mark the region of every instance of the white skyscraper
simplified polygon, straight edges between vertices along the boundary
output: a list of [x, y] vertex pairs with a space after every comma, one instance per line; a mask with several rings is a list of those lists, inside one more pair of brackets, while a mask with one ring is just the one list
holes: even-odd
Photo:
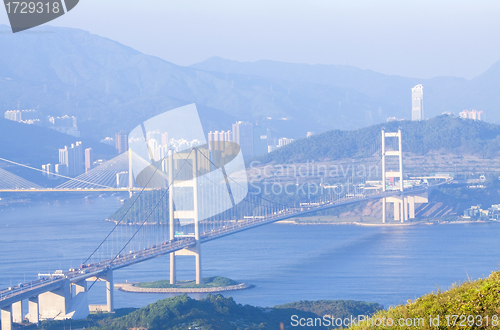
[[424, 119], [423, 98], [423, 86], [420, 84], [412, 88], [412, 120], [415, 121], [422, 120]]

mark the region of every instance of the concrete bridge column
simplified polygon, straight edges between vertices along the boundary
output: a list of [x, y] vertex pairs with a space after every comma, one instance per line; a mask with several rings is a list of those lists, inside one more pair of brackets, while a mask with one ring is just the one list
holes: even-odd
[[40, 320], [39, 315], [39, 301], [38, 296], [36, 296], [28, 299], [28, 303], [29, 311], [28, 318], [29, 322], [34, 323], [39, 323]]
[[42, 319], [51, 319], [60, 320], [65, 319], [67, 313], [70, 309], [71, 305], [71, 289], [69, 280], [65, 280], [59, 288], [55, 290], [43, 293], [38, 296], [40, 317]]
[[175, 285], [176, 283], [176, 265], [175, 252], [171, 252], [173, 253], [170, 253], [170, 283], [171, 285]]
[[203, 282], [202, 276], [201, 259], [201, 245], [199, 241], [197, 243], [197, 253], [195, 254], [196, 270], [196, 284], [202, 284]]
[[396, 199], [394, 199], [394, 220], [398, 221], [399, 219], [400, 221], [400, 211], [401, 207], [400, 206], [400, 202]]
[[405, 220], [401, 222], [403, 222], [408, 220], [408, 197], [406, 196], [402, 199], [404, 200], [403, 204], [404, 210], [403, 208], [404, 215], [403, 219]]
[[114, 311], [114, 288], [113, 271], [109, 269], [106, 274], [98, 277], [90, 277], [85, 280], [91, 282], [98, 281], [102, 281], [106, 282], [106, 305], [100, 304], [93, 304], [89, 305], [89, 311], [92, 312], [104, 312], [102, 311], [110, 312]]
[[382, 201], [382, 223], [386, 223], [386, 198], [383, 198]]
[[13, 320], [12, 311], [12, 305], [9, 305], [9, 306], [1, 308], [1, 330], [12, 330], [12, 324]]
[[414, 219], [415, 217], [415, 196], [408, 196], [409, 210], [409, 217], [410, 219]]
[[23, 319], [23, 311], [22, 313], [23, 307], [23, 302], [22, 300], [12, 304], [12, 319], [14, 323], [22, 323]]
[[112, 270], [109, 270], [104, 278], [106, 282], [106, 287], [107, 307], [107, 311], [110, 312], [114, 311], [114, 285], [113, 274]]

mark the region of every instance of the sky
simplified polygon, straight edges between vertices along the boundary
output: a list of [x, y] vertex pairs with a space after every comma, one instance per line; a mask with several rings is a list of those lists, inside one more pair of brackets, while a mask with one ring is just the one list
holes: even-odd
[[[500, 0], [428, 0], [412, 1], [390, 0], [219, 0], [210, 1], [202, 0], [80, 0], [78, 6], [65, 15], [49, 23], [51, 25], [78, 28], [117, 41], [147, 54], [156, 56], [179, 65], [190, 65], [214, 56], [240, 61], [256, 61], [262, 59], [296, 63], [350, 65], [387, 74], [421, 78], [429, 78], [437, 76], [456, 76], [470, 79], [482, 73], [500, 59], [500, 43], [497, 38], [500, 27]], [[9, 24], [5, 10], [0, 10], [0, 24]]]

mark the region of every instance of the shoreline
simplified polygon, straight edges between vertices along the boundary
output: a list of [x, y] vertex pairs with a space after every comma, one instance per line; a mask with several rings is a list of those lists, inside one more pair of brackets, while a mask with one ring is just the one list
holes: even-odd
[[471, 224], [479, 224], [498, 223], [498, 221], [486, 221], [482, 220], [474, 221], [449, 221], [427, 222], [416, 222], [394, 223], [374, 223], [352, 222], [320, 222], [298, 223], [294, 221], [287, 220], [275, 222], [276, 224], [291, 225], [353, 225], [357, 226], [378, 227], [388, 227], [407, 226], [411, 226], [428, 225], [426, 226], [435, 225], [448, 225]]
[[223, 287], [201, 288], [143, 288], [134, 286], [135, 283], [118, 283], [113, 286], [121, 291], [127, 292], [138, 293], [215, 293], [220, 292], [240, 290], [249, 289], [254, 287], [254, 285], [243, 283], [236, 285]]

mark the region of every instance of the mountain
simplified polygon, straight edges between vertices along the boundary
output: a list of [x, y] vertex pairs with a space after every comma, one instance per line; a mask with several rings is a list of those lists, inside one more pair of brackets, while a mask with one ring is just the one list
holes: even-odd
[[191, 66], [191, 67], [212, 72], [219, 72], [260, 76], [267, 78], [326, 85], [341, 88], [349, 88], [388, 105], [390, 107], [379, 109], [387, 116], [394, 116], [404, 119], [410, 119], [411, 111], [411, 88], [418, 84], [424, 84], [424, 107], [426, 117], [434, 117], [446, 111], [458, 114], [461, 110], [473, 108], [484, 111], [486, 118], [490, 121], [500, 123], [500, 96], [497, 90], [500, 80], [500, 61], [492, 65], [486, 72], [471, 80], [453, 77], [437, 77], [430, 79], [420, 79], [386, 75], [369, 70], [363, 70], [352, 66], [338, 65], [316, 65], [285, 63], [266, 60], [262, 60], [254, 62], [240, 62], [223, 59], [219, 57], [213, 57]]
[[[96, 139], [111, 135], [120, 130], [128, 131], [144, 120], [162, 112], [185, 104], [196, 103], [206, 130], [221, 129], [227, 130], [235, 120], [247, 120], [277, 127], [280, 133], [292, 137], [304, 136], [307, 131], [324, 131], [334, 128], [355, 128], [383, 121], [387, 114], [377, 109], [391, 109], [390, 104], [345, 87], [335, 87], [324, 84], [295, 81], [244, 74], [228, 74], [178, 66], [155, 57], [146, 55], [111, 40], [76, 29], [43, 26], [35, 29], [36, 33], [0, 34], [0, 49], [5, 50], [0, 53], [0, 109], [35, 108], [47, 115], [73, 115], [77, 117], [82, 134]], [[0, 31], [8, 30], [8, 26], [1, 26]]]
[[444, 111], [457, 112], [466, 108], [475, 108], [485, 111], [487, 120], [500, 121], [500, 96], [496, 91], [500, 76], [500, 63], [495, 64], [490, 70], [472, 80], [449, 77], [441, 77], [425, 80], [387, 75], [347, 66], [310, 65], [260, 61], [253, 63], [242, 63], [214, 58], [190, 67], [182, 67], [140, 52], [117, 42], [77, 29], [42, 26], [28, 32], [11, 34], [7, 25], [0, 25], [0, 112], [15, 109], [37, 109], [44, 115], [75, 115], [78, 119], [78, 125], [82, 135], [98, 140], [122, 130], [129, 131], [139, 123], [155, 115], [182, 105], [197, 103], [204, 130], [228, 130], [236, 120], [246, 120], [274, 129], [277, 137], [300, 138], [310, 131], [318, 133], [334, 129], [355, 129], [383, 122], [389, 117], [408, 118], [410, 113], [410, 88], [419, 83], [423, 83], [426, 116], [431, 117]]

